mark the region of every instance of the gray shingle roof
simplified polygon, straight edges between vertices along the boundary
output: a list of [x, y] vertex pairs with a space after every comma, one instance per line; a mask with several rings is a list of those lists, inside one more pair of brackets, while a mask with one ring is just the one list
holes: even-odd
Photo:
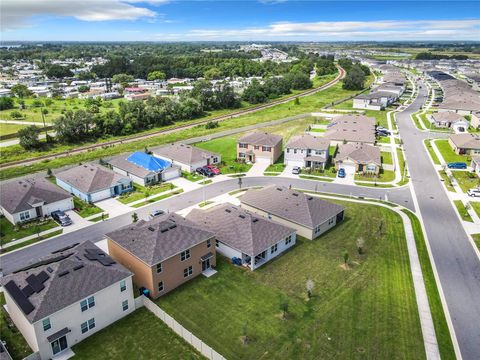
[[458, 134], [453, 134], [450, 136], [450, 140], [454, 143], [456, 147], [460, 148], [471, 149], [480, 149], [480, 137], [470, 133], [460, 133]]
[[59, 173], [54, 176], [59, 179], [65, 182], [84, 193], [91, 193], [110, 188], [121, 183], [130, 183], [131, 180], [116, 173], [102, 166], [91, 164], [83, 164]]
[[254, 132], [245, 135], [238, 139], [237, 143], [245, 143], [253, 145], [262, 146], [269, 146], [273, 147], [282, 142], [282, 136], [273, 134], [258, 132]]
[[86, 256], [86, 249], [95, 249], [96, 253], [104, 254], [107, 259], [112, 260], [89, 240], [77, 246], [51, 255], [41, 260], [49, 263], [38, 263], [38, 266], [16, 272], [6, 276], [2, 281], [5, 291], [9, 291], [4, 286], [12, 280], [22, 290], [26, 292], [28, 283], [27, 278], [33, 275], [37, 275], [44, 272], [49, 278], [43, 283], [44, 287], [41, 291], [32, 293], [28, 298], [34, 309], [30, 313], [25, 315], [29, 321], [33, 323], [46, 317], [95, 293], [132, 275], [133, 274], [117, 262], [105, 267], [99, 260], [89, 260]]
[[368, 117], [363, 115], [343, 115], [333, 119], [324, 135], [324, 138], [330, 140], [341, 141], [356, 142], [375, 143], [376, 140], [375, 135], [375, 129], [376, 119], [372, 117]]
[[213, 233], [203, 229], [194, 223], [176, 214], [173, 213], [160, 216], [150, 221], [141, 220], [137, 222], [106, 234], [107, 237], [150, 266], [157, 264], [177, 254], [213, 237]]
[[301, 192], [273, 185], [259, 190], [251, 189], [246, 192], [240, 199], [242, 203], [272, 214], [309, 228], [313, 228], [346, 209], [342, 206], [328, 202]]
[[334, 161], [342, 161], [348, 158], [360, 164], [369, 164], [373, 163], [379, 166], [381, 165], [381, 150], [377, 147], [365, 144], [340, 144], [334, 159]]
[[151, 149], [152, 152], [158, 156], [185, 164], [190, 165], [199, 162], [208, 158], [218, 157], [219, 155], [210, 151], [198, 148], [197, 147], [180, 143], [173, 143], [168, 145]]
[[442, 122], [449, 122], [466, 121], [466, 119], [461, 115], [451, 111], [445, 111], [441, 112], [435, 113], [431, 115], [433, 120], [435, 121]]
[[305, 149], [320, 150], [328, 150], [331, 141], [319, 137], [311, 136], [313, 135], [303, 134], [305, 135], [293, 136], [284, 147], [286, 148]]
[[267, 219], [230, 204], [222, 204], [207, 210], [193, 209], [186, 218], [215, 233], [215, 237], [221, 242], [250, 256], [255, 256], [281, 240], [291, 234], [295, 230]]
[[32, 209], [32, 204], [42, 202], [45, 204], [49, 204], [73, 197], [69, 193], [45, 179], [41, 178], [24, 179], [7, 182], [0, 185], [0, 205], [7, 211], [12, 214]]

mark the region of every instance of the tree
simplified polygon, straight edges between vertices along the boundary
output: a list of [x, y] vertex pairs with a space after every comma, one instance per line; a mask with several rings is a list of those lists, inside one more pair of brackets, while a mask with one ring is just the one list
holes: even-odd
[[346, 265], [348, 265], [349, 255], [349, 254], [346, 250], [343, 254], [343, 258], [345, 266]]
[[14, 108], [14, 102], [13, 98], [9, 97], [0, 97], [0, 110], [6, 110]]
[[365, 75], [360, 66], [356, 65], [353, 65], [345, 77], [343, 83], [343, 89], [350, 90], [362, 90], [364, 87], [365, 79]]
[[28, 88], [28, 87], [22, 84], [16, 84], [11, 88], [11, 92], [16, 96], [20, 98], [23, 98], [28, 97], [33, 95], [33, 94]]
[[47, 168], [47, 177], [52, 177], [53, 173], [51, 169], [49, 168]]
[[74, 75], [68, 67], [56, 64], [54, 64], [49, 66], [45, 73], [47, 77], [61, 79], [59, 78], [71, 77]]
[[312, 83], [309, 77], [308, 73], [300, 72], [293, 72], [286, 75], [285, 78], [290, 85], [290, 88], [294, 90], [303, 90], [308, 89], [312, 87]]
[[166, 79], [166, 75], [164, 72], [160, 71], [153, 71], [149, 73], [147, 77], [147, 80], [152, 81], [156, 80], [160, 80], [162, 81]]
[[128, 83], [132, 82], [134, 79], [135, 78], [131, 75], [120, 73], [121, 74], [117, 74], [112, 77], [112, 82], [115, 83], [120, 84], [125, 87], [126, 86], [128, 86]]
[[206, 125], [205, 124], [205, 129], [214, 129], [219, 127], [220, 126], [218, 122], [219, 121], [210, 121], [212, 120], [208, 121]]
[[78, 90], [80, 93], [84, 93], [90, 90], [90, 87], [86, 85], [80, 85], [79, 87], [78, 85]]
[[16, 110], [10, 112], [10, 117], [14, 119], [20, 119], [24, 117], [24, 116], [20, 111]]
[[135, 223], [138, 221], [138, 215], [135, 211], [133, 214], [132, 212], [132, 222]]
[[294, 105], [300, 105], [300, 101], [299, 97], [296, 97], [294, 101]]
[[363, 238], [364, 237], [359, 237], [358, 239], [357, 237], [356, 243], [358, 252], [360, 255], [363, 254], [364, 246], [365, 242]]
[[312, 296], [312, 292], [314, 288], [314, 284], [313, 280], [309, 280], [311, 279], [307, 280], [306, 284], [307, 296], [309, 300]]
[[19, 143], [25, 150], [35, 149], [39, 148], [41, 145], [41, 143], [38, 137], [39, 132], [39, 128], [34, 125], [31, 125], [26, 127], [19, 130], [18, 133]]
[[205, 79], [210, 80], [217, 79], [221, 79], [222, 77], [222, 72], [217, 68], [210, 68], [204, 72], [204, 75]]

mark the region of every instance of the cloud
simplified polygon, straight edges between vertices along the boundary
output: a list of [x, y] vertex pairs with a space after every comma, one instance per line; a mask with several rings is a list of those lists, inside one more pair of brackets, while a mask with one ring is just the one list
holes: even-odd
[[31, 18], [37, 16], [46, 16], [73, 17], [79, 20], [86, 21], [135, 20], [141, 18], [154, 18], [157, 14], [148, 8], [137, 5], [142, 3], [159, 4], [166, 3], [166, 0], [86, 0], [82, 1], [72, 0], [1, 0], [1, 30], [6, 31], [31, 26]]
[[287, 2], [289, 0], [259, 0], [257, 1], [263, 4], [269, 5], [273, 5]]

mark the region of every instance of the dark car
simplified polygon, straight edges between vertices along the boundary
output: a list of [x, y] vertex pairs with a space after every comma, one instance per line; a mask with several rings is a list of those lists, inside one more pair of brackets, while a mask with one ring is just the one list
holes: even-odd
[[341, 178], [345, 178], [346, 174], [344, 169], [342, 168], [340, 168], [338, 172], [338, 177]]
[[450, 169], [467, 169], [467, 164], [463, 162], [451, 162], [453, 163], [448, 163], [447, 167]]
[[62, 226], [68, 226], [72, 224], [72, 220], [70, 218], [64, 211], [58, 210], [51, 213], [52, 218]]
[[205, 167], [198, 168], [197, 167], [196, 172], [207, 177], [213, 177], [215, 175], [208, 167], [204, 166]]

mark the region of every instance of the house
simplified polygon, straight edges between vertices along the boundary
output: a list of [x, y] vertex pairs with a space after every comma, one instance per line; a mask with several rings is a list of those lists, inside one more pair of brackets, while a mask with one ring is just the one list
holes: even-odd
[[143, 186], [156, 184], [162, 181], [167, 181], [180, 176], [181, 172], [179, 167], [174, 165], [169, 161], [164, 160], [143, 152], [138, 151], [127, 156], [123, 155], [114, 158], [107, 161], [112, 168], [113, 171], [121, 175], [126, 176], [133, 180], [134, 182]]
[[4, 277], [2, 281], [8, 314], [34, 352], [38, 352], [40, 359], [50, 359], [69, 352], [69, 348], [132, 312], [135, 308], [132, 283], [132, 273], [113, 260], [90, 241], [60, 250], [23, 269], [17, 271]]
[[144, 93], [131, 93], [124, 95], [124, 98], [129, 101], [133, 101], [146, 100], [150, 97], [150, 94], [146, 92]]
[[375, 131], [376, 119], [372, 117], [368, 117], [364, 115], [355, 115], [349, 114], [336, 117], [330, 122], [324, 135], [323, 138], [330, 141], [330, 145], [336, 145], [344, 143], [361, 143], [374, 145], [376, 141]]
[[57, 185], [76, 196], [82, 200], [91, 203], [113, 197], [133, 190], [132, 179], [122, 176], [103, 166], [92, 164], [83, 164], [59, 173], [55, 175]]
[[430, 119], [433, 124], [437, 127], [444, 127], [448, 128], [453, 127], [463, 127], [464, 129], [468, 129], [469, 125], [468, 121], [461, 115], [451, 111], [446, 111], [442, 112], [435, 113], [430, 115]]
[[480, 177], [480, 156], [478, 155], [474, 155], [476, 156], [472, 156], [471, 167], [472, 167], [472, 171], [479, 177]]
[[141, 220], [107, 234], [108, 247], [109, 253], [113, 258], [124, 265], [134, 273], [133, 281], [138, 287], [148, 289], [150, 297], [156, 298], [165, 294], [198, 275], [216, 265], [216, 253], [214, 243], [214, 234], [200, 227], [194, 223], [176, 214], [172, 213], [162, 215], [150, 221]]
[[330, 141], [317, 137], [306, 134], [292, 137], [285, 146], [284, 157], [284, 165], [297, 166], [304, 168], [317, 168], [324, 169], [329, 157], [329, 151]]
[[343, 220], [345, 208], [336, 204], [328, 202], [301, 192], [283, 187], [272, 185], [258, 190], [252, 189], [248, 190], [245, 194], [240, 197], [242, 208], [266, 217], [288, 227], [297, 230], [297, 234], [311, 240], [316, 238]]
[[258, 162], [262, 162], [272, 164], [276, 162], [282, 153], [282, 137], [278, 135], [258, 132], [254, 132], [249, 134], [245, 135], [238, 139], [237, 144], [237, 157], [238, 159], [253, 163]]
[[339, 144], [334, 160], [335, 168], [337, 171], [342, 168], [344, 169], [347, 174], [353, 174], [357, 173], [378, 175], [381, 168], [381, 152], [379, 148], [368, 144]]
[[470, 115], [471, 119], [470, 124], [474, 129], [478, 129], [480, 126], [480, 112], [474, 112]]
[[190, 145], [179, 143], [172, 143], [168, 145], [151, 149], [153, 155], [159, 158], [167, 160], [180, 167], [183, 171], [190, 172], [195, 172], [196, 169], [202, 166], [219, 164], [221, 160], [221, 156], [219, 154], [195, 147]]
[[372, 92], [369, 94], [361, 94], [357, 96], [353, 99], [353, 108], [356, 109], [383, 110], [384, 109], [394, 102], [398, 98], [390, 92], [384, 92], [380, 91], [378, 92]]
[[451, 134], [448, 140], [450, 145], [454, 151], [456, 153], [460, 155], [469, 155], [480, 154], [480, 137], [476, 135], [469, 133], [461, 133], [457, 134]]
[[291, 228], [230, 204], [221, 204], [207, 210], [194, 209], [188, 214], [187, 219], [192, 221], [215, 234], [216, 242], [216, 251], [230, 259], [236, 258], [241, 259], [241, 263], [253, 270], [269, 261], [295, 245], [296, 241], [296, 231]]
[[72, 195], [45, 179], [41, 178], [29, 178], [3, 183], [0, 187], [0, 212], [13, 224], [30, 220], [41, 217], [49, 216], [54, 211], [60, 210], [65, 211], [74, 209], [73, 199]]

